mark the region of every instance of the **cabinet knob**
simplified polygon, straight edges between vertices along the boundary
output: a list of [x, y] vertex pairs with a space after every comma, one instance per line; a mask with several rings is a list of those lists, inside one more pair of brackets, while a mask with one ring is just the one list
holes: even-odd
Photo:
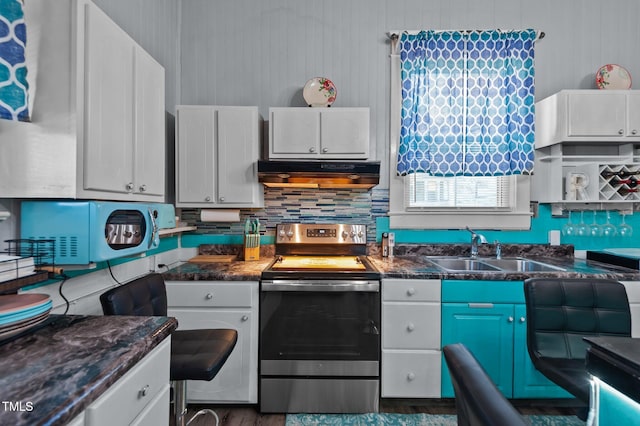
[[309, 152], [311, 153], [315, 153], [316, 151], [315, 147], [311, 147], [310, 149], [309, 147]]
[[634, 128], [631, 132], [632, 135], [636, 135], [637, 134], [637, 130], [635, 129]]
[[415, 373], [411, 372], [410, 371], [407, 375], [407, 380], [409, 381], [413, 381], [415, 378]]
[[141, 192], [145, 192], [146, 190], [147, 189], [145, 184], [141, 185], [140, 184], [139, 191]]
[[408, 296], [412, 296], [414, 295], [416, 291], [415, 292], [415, 288], [409, 288], [406, 293], [407, 293]]
[[213, 299], [213, 294], [211, 293], [207, 293], [205, 297], [206, 300], [209, 300]]
[[407, 330], [407, 331], [411, 332], [414, 331], [415, 327], [416, 326], [412, 323], [409, 323], [406, 328]]
[[508, 322], [511, 323], [515, 322], [514, 321], [514, 317], [510, 316], [508, 318]]
[[520, 317], [519, 321], [521, 322], [519, 323], [524, 323], [526, 321], [525, 317]]
[[242, 321], [244, 322], [248, 321], [249, 317], [247, 315], [243, 315], [241, 318]]
[[145, 385], [144, 387], [139, 390], [139, 397], [146, 397], [148, 393], [149, 387], [149, 385]]
[[623, 135], [624, 134], [624, 130], [623, 129], [619, 129], [618, 133], [619, 135]]
[[225, 197], [221, 197], [219, 198], [220, 202], [224, 202], [225, 201]]
[[324, 148], [323, 147], [322, 152], [325, 153], [329, 152], [328, 148]]
[[128, 191], [132, 191], [134, 187], [134, 183], [133, 182], [129, 182], [126, 186], [126, 188]]
[[208, 202], [212, 201], [211, 200], [211, 198], [212, 197], [209, 196], [205, 197], [205, 201]]

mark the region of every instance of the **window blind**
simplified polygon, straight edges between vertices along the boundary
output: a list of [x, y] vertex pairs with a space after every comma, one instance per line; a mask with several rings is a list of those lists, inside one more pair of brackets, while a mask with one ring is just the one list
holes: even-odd
[[433, 176], [422, 173], [415, 173], [405, 177], [405, 199], [407, 207], [426, 209], [432, 208], [443, 209], [471, 208], [486, 209], [507, 209], [512, 207], [512, 195], [514, 184], [512, 176], [494, 176], [477, 177], [465, 176], [445, 177]]

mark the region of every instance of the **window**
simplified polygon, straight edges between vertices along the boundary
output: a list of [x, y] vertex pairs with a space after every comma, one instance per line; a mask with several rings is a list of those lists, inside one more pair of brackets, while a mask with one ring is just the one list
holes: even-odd
[[[462, 229], [466, 226], [478, 229], [528, 229], [530, 225], [529, 192], [529, 173], [533, 166], [533, 91], [532, 44], [536, 33], [528, 30], [514, 37], [522, 37], [531, 60], [525, 59], [526, 55], [481, 50], [488, 46], [497, 46], [499, 40], [507, 47], [513, 40], [503, 39], [501, 32], [474, 32], [470, 35], [457, 32], [442, 37], [434, 32], [421, 32], [418, 36], [401, 38], [403, 57], [401, 61], [397, 44], [392, 44], [391, 135], [390, 166], [390, 226], [394, 228]], [[488, 43], [483, 43], [484, 36], [491, 37]], [[521, 65], [525, 71], [513, 71]], [[509, 77], [512, 72], [518, 77]]]
[[415, 173], [405, 177], [405, 195], [407, 207], [412, 208], [457, 209], [461, 208], [478, 209], [510, 209], [512, 202], [511, 190], [513, 178], [504, 176], [494, 177], [470, 177], [466, 176], [450, 177], [442, 177], [432, 176], [422, 173]]

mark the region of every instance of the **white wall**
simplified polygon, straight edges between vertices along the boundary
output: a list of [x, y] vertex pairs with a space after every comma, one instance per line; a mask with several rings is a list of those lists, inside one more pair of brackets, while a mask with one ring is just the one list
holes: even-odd
[[165, 97], [166, 105], [166, 110], [173, 114], [173, 106], [177, 104], [178, 95], [177, 89], [179, 62], [179, 44], [180, 0], [92, 0], [149, 53], [164, 66], [166, 79]]
[[[258, 105], [264, 118], [268, 120], [268, 108], [272, 106], [303, 106], [301, 91], [307, 79], [316, 76], [326, 76], [336, 83], [338, 94], [334, 107], [367, 106], [371, 108], [371, 137], [373, 150], [385, 169], [388, 163], [389, 46], [386, 32], [391, 30], [416, 29], [513, 29], [532, 28], [546, 32], [546, 36], [536, 46], [536, 92], [539, 100], [561, 89], [594, 89], [595, 71], [603, 64], [619, 63], [640, 80], [640, 3], [636, 0], [617, 0], [613, 2], [589, 0], [261, 0], [212, 1], [208, 0], [182, 0], [181, 45], [181, 104]], [[382, 176], [386, 180], [388, 175], [384, 170]]]

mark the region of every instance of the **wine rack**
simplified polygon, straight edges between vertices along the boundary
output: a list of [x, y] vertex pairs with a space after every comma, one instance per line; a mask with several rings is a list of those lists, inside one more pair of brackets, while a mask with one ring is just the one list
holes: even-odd
[[620, 165], [598, 165], [598, 175], [599, 200], [624, 201], [640, 201], [640, 164], [622, 164]]

